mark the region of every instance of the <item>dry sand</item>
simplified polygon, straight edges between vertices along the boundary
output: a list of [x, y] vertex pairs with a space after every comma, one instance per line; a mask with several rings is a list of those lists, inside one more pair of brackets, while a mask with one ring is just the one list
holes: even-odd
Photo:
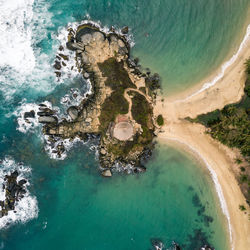
[[[236, 180], [234, 172], [236, 155], [234, 151], [214, 140], [207, 134], [205, 134], [205, 127], [201, 125], [188, 122], [183, 118], [188, 117], [193, 118], [200, 114], [223, 108], [227, 104], [238, 102], [244, 94], [244, 85], [246, 78], [244, 62], [250, 57], [250, 25], [248, 29], [249, 34], [245, 36], [244, 40], [236, 56], [231, 59], [231, 65], [224, 70], [223, 75], [218, 81], [214, 81], [214, 85], [207, 88], [202, 88], [193, 93], [189, 91], [170, 97], [164, 99], [164, 101], [158, 99], [155, 109], [155, 115], [162, 114], [166, 122], [158, 136], [161, 142], [177, 141], [187, 149], [192, 151], [203, 161], [210, 172], [216, 187], [217, 192], [219, 196], [222, 209], [227, 218], [230, 238], [231, 242], [231, 248], [237, 250], [245, 250], [250, 249], [250, 222], [247, 214], [239, 210], [239, 205], [243, 205], [248, 208], [248, 206]], [[212, 82], [216, 75], [212, 75], [208, 82]]]

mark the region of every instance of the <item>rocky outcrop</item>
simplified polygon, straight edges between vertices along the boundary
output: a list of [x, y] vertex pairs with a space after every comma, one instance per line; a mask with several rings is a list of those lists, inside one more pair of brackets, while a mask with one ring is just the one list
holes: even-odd
[[112, 175], [111, 171], [109, 170], [111, 169], [108, 169], [104, 170], [101, 172], [102, 176], [107, 177], [111, 177]]
[[121, 29], [122, 34], [128, 34], [129, 30], [128, 26], [126, 26]]
[[25, 112], [24, 115], [24, 119], [31, 118], [35, 118], [35, 112], [36, 111], [32, 110], [29, 112]]
[[6, 215], [8, 215], [8, 212], [12, 210], [15, 210], [15, 205], [16, 201], [18, 201], [23, 198], [25, 193], [26, 193], [25, 184], [28, 182], [24, 179], [22, 179], [17, 182], [18, 173], [19, 172], [15, 171], [10, 174], [11, 175], [6, 175], [4, 179], [6, 181], [5, 182], [2, 187], [5, 192], [5, 200], [0, 201], [0, 208], [1, 206], [0, 214], [0, 218]]
[[56, 117], [52, 116], [40, 116], [38, 119], [39, 122], [42, 123], [57, 123], [58, 119]]
[[[84, 138], [89, 134], [100, 135], [99, 155], [99, 159], [102, 171], [101, 174], [105, 177], [111, 177], [113, 171], [117, 171], [115, 166], [124, 166], [127, 172], [140, 173], [145, 172], [146, 168], [141, 165], [141, 160], [153, 147], [153, 139], [155, 129], [153, 119], [152, 109], [160, 79], [157, 74], [152, 76], [149, 70], [145, 74], [139, 64], [139, 60], [130, 58], [130, 47], [126, 35], [129, 31], [129, 27], [125, 27], [121, 30], [122, 36], [112, 28], [110, 33], [103, 32], [100, 28], [88, 23], [78, 26], [77, 30], [69, 29], [67, 48], [75, 52], [76, 62], [79, 71], [92, 85], [92, 93], [78, 106], [72, 106], [68, 108], [67, 113], [71, 119], [61, 119], [59, 122], [54, 111], [45, 106], [41, 105], [37, 114], [39, 116], [38, 121], [43, 124], [43, 133], [49, 136], [48, 141], [53, 144], [59, 138], [72, 140], [76, 137]], [[54, 68], [59, 71], [66, 61], [71, 60], [66, 54], [63, 47], [60, 47], [55, 63]], [[63, 145], [59, 144], [55, 150], [56, 154], [60, 157], [64, 151]], [[128, 168], [126, 165], [133, 166]], [[139, 100], [143, 99], [143, 103]], [[138, 107], [142, 105], [141, 109]]]
[[78, 108], [73, 106], [72, 106], [68, 108], [67, 112], [71, 118], [72, 120], [76, 120], [78, 117], [79, 113], [78, 112]]

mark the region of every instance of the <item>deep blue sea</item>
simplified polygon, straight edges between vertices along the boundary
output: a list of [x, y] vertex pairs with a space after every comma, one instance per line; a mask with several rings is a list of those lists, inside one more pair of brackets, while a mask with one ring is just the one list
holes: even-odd
[[[229, 249], [229, 239], [226, 219], [223, 213], [210, 175], [203, 165], [187, 154], [171, 146], [157, 144], [152, 157], [146, 165], [147, 173], [138, 175], [115, 174], [111, 179], [104, 179], [99, 175], [95, 149], [98, 139], [93, 139], [85, 144], [77, 141], [67, 153], [67, 157], [63, 160], [52, 159], [44, 146], [44, 139], [39, 126], [24, 127], [20, 116], [24, 110], [46, 100], [59, 108], [62, 114], [66, 111], [60, 101], [73, 89], [84, 93], [87, 89], [86, 83], [75, 73], [65, 70], [62, 79], [58, 81], [54, 73], [53, 64], [59, 45], [65, 42], [67, 25], [87, 19], [98, 22], [105, 28], [114, 25], [117, 29], [129, 25], [133, 57], [139, 57], [141, 64], [160, 74], [165, 95], [186, 89], [205, 78], [236, 50], [245, 34], [247, 16], [250, 6], [249, 0], [85, 0], [0, 0], [0, 116], [0, 186], [5, 174], [16, 169], [29, 181], [28, 192], [23, 200], [18, 205], [15, 213], [11, 212], [6, 218], [0, 218], [0, 249], [12, 250], [97, 249], [125, 249], [153, 249], [151, 242], [154, 238], [161, 240], [167, 249], [171, 249], [172, 241], [178, 242], [183, 249], [192, 250], [198, 249], [205, 244], [209, 244], [219, 250]], [[4, 195], [0, 189], [0, 201]]]

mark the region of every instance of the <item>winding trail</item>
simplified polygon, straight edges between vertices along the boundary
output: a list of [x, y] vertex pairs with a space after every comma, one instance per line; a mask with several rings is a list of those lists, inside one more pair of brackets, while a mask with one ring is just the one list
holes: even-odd
[[129, 90], [130, 91], [136, 92], [144, 96], [147, 101], [151, 104], [152, 103], [152, 99], [151, 101], [148, 96], [139, 90], [137, 89], [131, 88], [127, 88], [124, 92], [124, 98], [128, 101], [129, 105], [128, 114], [127, 112], [128, 117], [132, 120], [132, 115], [131, 111], [132, 107], [132, 101], [128, 94]]

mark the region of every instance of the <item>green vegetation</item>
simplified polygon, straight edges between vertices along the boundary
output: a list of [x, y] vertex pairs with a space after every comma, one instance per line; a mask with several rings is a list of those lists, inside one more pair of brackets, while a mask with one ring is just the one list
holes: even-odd
[[105, 101], [102, 106], [100, 117], [99, 116], [100, 122], [100, 128], [103, 133], [106, 133], [106, 131], [111, 121], [112, 122], [113, 122], [118, 114], [127, 114], [128, 112], [129, 105], [127, 101], [122, 94], [118, 91], [116, 92], [112, 92], [112, 93]]
[[124, 90], [127, 88], [134, 88], [136, 87], [132, 82], [127, 72], [124, 68], [123, 62], [119, 62], [114, 58], [110, 58], [104, 62], [98, 64], [103, 76], [108, 78], [107, 79], [104, 84], [109, 87], [113, 90], [112, 94], [105, 100], [103, 104], [101, 109], [100, 122], [100, 129], [102, 133], [106, 133], [106, 131], [110, 123], [115, 120], [116, 116], [119, 114], [124, 114], [128, 113], [129, 105], [127, 101], [124, 97]]
[[117, 91], [123, 92], [125, 89], [130, 88], [137, 88], [131, 80], [127, 72], [124, 68], [123, 62], [119, 62], [114, 58], [109, 58], [109, 59], [103, 62], [98, 64], [99, 68], [101, 71], [103, 76], [107, 78], [106, 83], [105, 81], [106, 86], [110, 87], [112, 90]]
[[207, 114], [200, 115], [194, 119], [188, 118], [186, 119], [192, 122], [198, 122], [202, 124], [208, 128], [207, 132], [214, 138], [218, 140], [224, 144], [232, 148], [238, 148], [244, 158], [244, 161], [238, 158], [235, 161], [238, 165], [243, 164], [247, 164], [240, 167], [241, 172], [245, 172], [239, 175], [238, 179], [242, 190], [248, 201], [250, 201], [250, 170], [248, 166], [250, 161], [250, 59], [248, 59], [246, 63], [246, 68], [247, 78], [244, 90], [245, 94], [240, 102], [238, 103], [225, 106], [222, 110], [216, 110]]
[[248, 181], [248, 176], [246, 175], [241, 174], [240, 177], [240, 182], [243, 183]]
[[160, 127], [161, 126], [164, 124], [164, 120], [162, 115], [158, 115], [157, 119], [157, 123]]
[[160, 89], [161, 85], [160, 87], [160, 78], [158, 74], [156, 73], [152, 76], [150, 76], [145, 79], [146, 86], [150, 89], [149, 90], [153, 92], [154, 91], [158, 89]]
[[240, 167], [240, 170], [243, 172], [245, 172], [246, 168], [245, 170], [245, 167]]
[[[216, 110], [207, 114], [199, 115], [197, 118], [193, 119], [188, 118], [188, 120], [194, 122], [198, 122], [204, 125], [209, 128], [208, 133], [214, 138], [218, 140], [229, 147], [233, 147], [238, 148], [241, 152], [245, 159], [249, 161], [250, 155], [250, 98], [245, 91], [245, 95], [240, 103], [225, 106], [222, 110]], [[241, 159], [236, 159], [236, 163], [239, 164], [241, 163]], [[249, 83], [250, 86], [250, 80]]]
[[140, 91], [145, 94], [146, 94], [146, 88], [144, 87], [140, 87], [139, 90]]
[[[101, 108], [100, 123], [100, 129], [103, 135], [105, 134], [111, 121], [112, 123], [118, 114], [128, 114], [129, 105], [127, 101], [124, 97], [124, 93], [125, 89], [130, 88], [136, 88], [136, 87], [131, 80], [127, 72], [124, 68], [123, 62], [117, 62], [116, 58], [111, 58], [103, 62], [98, 64], [103, 76], [107, 78], [105, 85], [111, 88], [113, 92], [104, 102]], [[107, 150], [115, 155], [119, 156], [125, 159], [128, 154], [132, 154], [137, 151], [142, 151], [144, 146], [146, 146], [152, 141], [153, 137], [153, 128], [152, 117], [153, 113], [152, 109], [150, 105], [147, 101], [144, 96], [134, 91], [129, 91], [128, 94], [133, 96], [132, 101], [132, 106], [131, 111], [133, 117], [137, 123], [141, 124], [143, 130], [142, 134], [136, 134], [133, 139], [133, 141], [128, 141], [120, 142], [116, 144], [110, 143], [107, 148]]]
[[239, 209], [242, 211], [245, 211], [246, 209], [244, 205], [239, 205]]
[[147, 143], [153, 139], [153, 130], [152, 117], [153, 113], [152, 109], [150, 105], [143, 95], [140, 94], [136, 92], [131, 91], [127, 94], [132, 95], [133, 95], [132, 102], [132, 106], [131, 110], [133, 118], [137, 123], [141, 124], [143, 132], [141, 136], [143, 138], [139, 138], [139, 142], [146, 143]]
[[238, 158], [236, 160], [235, 158], [235, 163], [240, 164], [242, 163], [242, 160]]

